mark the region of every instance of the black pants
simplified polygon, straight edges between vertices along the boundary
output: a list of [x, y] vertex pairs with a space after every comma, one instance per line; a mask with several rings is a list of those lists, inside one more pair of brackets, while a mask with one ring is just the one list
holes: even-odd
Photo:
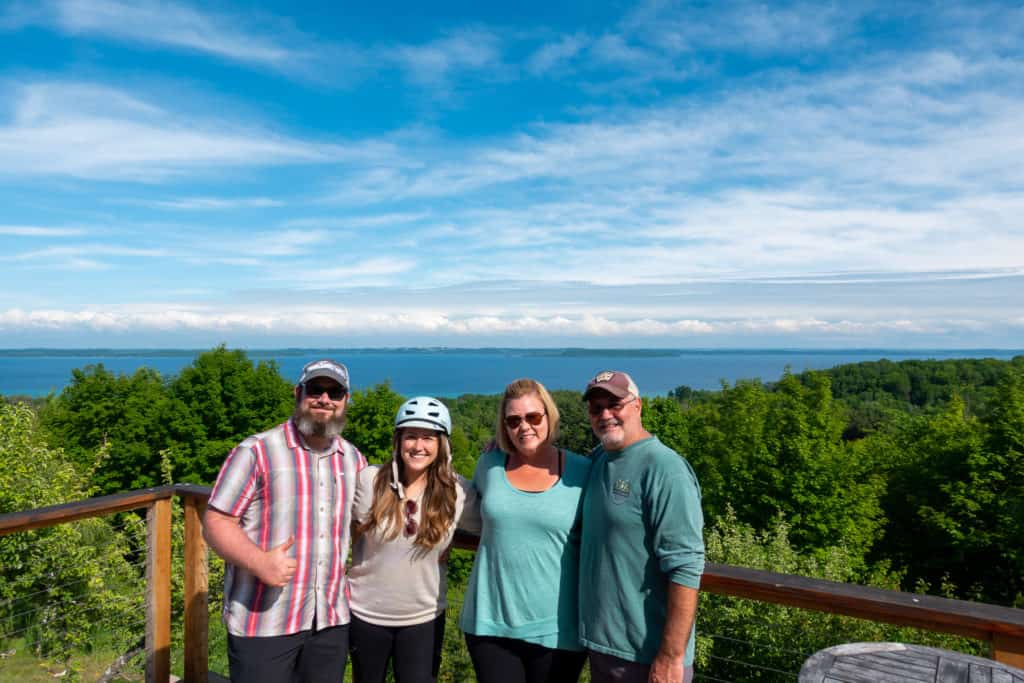
[[232, 683], [340, 683], [343, 679], [349, 639], [349, 625], [342, 625], [316, 631], [308, 630], [291, 635], [268, 637], [243, 637], [228, 634], [229, 673]]
[[389, 659], [392, 663], [396, 683], [434, 683], [439, 672], [445, 625], [445, 613], [435, 619], [421, 624], [397, 627], [380, 626], [366, 622], [353, 615], [351, 625], [351, 639], [353, 670], [353, 682], [358, 683], [384, 683]]
[[578, 680], [587, 653], [548, 648], [516, 639], [487, 636], [478, 636], [466, 633], [465, 637], [476, 675], [478, 683], [573, 683]]

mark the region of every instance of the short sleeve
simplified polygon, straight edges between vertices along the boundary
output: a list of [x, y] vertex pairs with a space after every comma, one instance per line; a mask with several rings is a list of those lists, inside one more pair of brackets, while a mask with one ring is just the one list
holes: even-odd
[[209, 506], [234, 517], [241, 517], [248, 507], [259, 488], [261, 477], [260, 465], [254, 445], [244, 442], [231, 451], [223, 464], [209, 499]]
[[357, 483], [353, 499], [353, 505], [352, 510], [353, 520], [357, 523], [363, 523], [371, 510], [373, 502], [374, 491], [374, 487], [376, 476], [379, 471], [379, 467], [375, 466], [366, 466], [357, 473]]
[[343, 452], [350, 450], [352, 454], [355, 472], [361, 472], [369, 466], [367, 459], [356, 446], [347, 440], [343, 440]]

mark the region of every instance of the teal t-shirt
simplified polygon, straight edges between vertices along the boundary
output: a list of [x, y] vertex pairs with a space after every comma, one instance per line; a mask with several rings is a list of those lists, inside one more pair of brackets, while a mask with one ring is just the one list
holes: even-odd
[[[635, 443], [619, 452], [606, 452], [600, 445], [592, 455], [593, 463], [583, 506], [580, 573], [580, 636], [584, 647], [630, 661], [650, 663], [658, 652], [665, 623], [668, 581], [699, 590], [704, 564], [703, 519], [698, 482], [688, 462], [653, 436]], [[694, 654], [694, 637], [691, 631], [684, 662], [691, 666]]]
[[506, 453], [493, 450], [480, 456], [473, 478], [473, 485], [478, 492], [482, 527], [479, 545], [470, 577], [460, 622], [462, 631], [475, 635], [514, 638], [551, 648], [581, 651], [578, 630], [578, 568], [580, 503], [590, 468], [590, 461], [583, 456], [566, 451], [562, 476], [550, 489], [536, 493], [520, 491], [510, 484], [505, 473]]

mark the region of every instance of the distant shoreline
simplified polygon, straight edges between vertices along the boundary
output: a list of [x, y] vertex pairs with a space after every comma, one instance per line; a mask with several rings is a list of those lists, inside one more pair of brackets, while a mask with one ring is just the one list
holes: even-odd
[[[794, 353], [830, 355], [854, 353], [900, 354], [976, 354], [996, 353], [1002, 355], [1009, 353], [1024, 354], [1024, 348], [998, 347], [960, 348], [834, 347], [793, 347], [668, 348], [606, 348], [556, 347], [549, 348], [527, 347], [368, 347], [347, 348], [337, 347], [305, 347], [261, 348], [227, 347], [231, 350], [241, 350], [253, 357], [273, 356], [278, 357], [293, 356], [363, 354], [499, 354], [553, 357], [678, 357], [692, 355], [790, 354]], [[54, 348], [31, 347], [27, 348], [0, 348], [0, 357], [191, 357], [210, 350], [211, 347], [196, 348]]]
[[[500, 392], [513, 377], [530, 376], [552, 389], [576, 390], [598, 372], [614, 367], [628, 370], [645, 395], [664, 395], [680, 386], [710, 390], [719, 389], [722, 383], [750, 379], [774, 382], [786, 372], [824, 369], [851, 363], [886, 361], [967, 359], [1008, 361], [1024, 355], [1024, 350], [972, 349], [669, 349], [513, 348], [398, 347], [377, 348], [291, 348], [275, 349], [227, 349], [228, 353], [243, 352], [249, 362], [273, 364], [284, 378], [298, 377], [305, 362], [328, 356], [344, 361], [359, 389], [387, 382], [401, 395], [459, 396], [465, 394], [492, 394]], [[143, 367], [157, 372], [166, 379], [177, 375], [212, 349], [74, 348], [36, 348], [0, 349], [0, 395], [43, 396], [61, 391], [73, 381], [76, 371], [98, 366], [115, 375], [131, 376]]]

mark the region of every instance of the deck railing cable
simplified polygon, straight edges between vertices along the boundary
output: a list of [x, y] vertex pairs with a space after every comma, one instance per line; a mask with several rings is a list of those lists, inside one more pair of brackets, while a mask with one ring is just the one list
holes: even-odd
[[[100, 565], [116, 555], [118, 575], [109, 578], [141, 587], [118, 600], [109, 599], [117, 587], [101, 578], [55, 574], [25, 581], [26, 594], [0, 600], [0, 644], [18, 640], [21, 646], [45, 650], [47, 639], [71, 642], [83, 636], [69, 631], [66, 624], [87, 622], [93, 629], [114, 610], [127, 607], [132, 614], [117, 621], [134, 644], [145, 631], [147, 681], [167, 681], [172, 643], [183, 643], [185, 683], [206, 681], [209, 639], [224, 639], [218, 622], [220, 579], [207, 580], [211, 567], [219, 571], [220, 564], [210, 562], [199, 524], [210, 489], [178, 484], [16, 513], [0, 514], [0, 543], [8, 535], [101, 517], [107, 521], [82, 528], [83, 547], [72, 551]], [[997, 660], [1024, 667], [1024, 610], [911, 594], [725, 565], [707, 564], [698, 619], [698, 681], [755, 681], [792, 680], [800, 662], [822, 646], [873, 637], [871, 625], [892, 624], [913, 640], [913, 628], [982, 640]], [[456, 623], [461, 600], [451, 599], [445, 648], [449, 680], [472, 681], [466, 649]], [[94, 592], [108, 598], [99, 606], [88, 601]], [[98, 551], [84, 546], [116, 538]], [[172, 508], [178, 504], [183, 512], [172, 524]], [[173, 560], [172, 546], [185, 556]], [[457, 546], [472, 550], [476, 542]], [[172, 622], [179, 635], [171, 639]], [[815, 639], [798, 637], [813, 632]]]

